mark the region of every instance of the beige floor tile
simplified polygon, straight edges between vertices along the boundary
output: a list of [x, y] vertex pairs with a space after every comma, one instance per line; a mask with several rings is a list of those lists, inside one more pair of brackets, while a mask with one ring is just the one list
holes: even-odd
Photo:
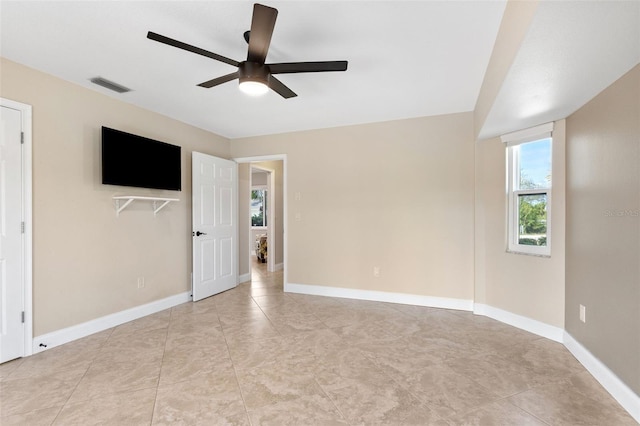
[[236, 376], [232, 370], [226, 370], [215, 374], [206, 374], [194, 380], [180, 382], [172, 385], [159, 387], [153, 417], [153, 425], [176, 424], [202, 425], [229, 424], [249, 424]]
[[418, 425], [441, 426], [464, 425], [599, 425], [631, 425], [636, 423], [562, 345], [471, 312], [297, 294], [283, 293], [282, 272], [268, 273], [265, 264], [253, 263], [253, 281], [195, 303], [186, 303], [27, 358], [0, 364], [0, 423], [4, 425], [99, 424], [270, 425]]
[[104, 396], [97, 398], [73, 404], [66, 404], [55, 420], [54, 425], [126, 425], [130, 426], [139, 425], [150, 425], [156, 394], [156, 387], [153, 388]]
[[25, 358], [11, 374], [11, 378], [18, 378], [31, 377], [49, 374], [54, 371], [71, 369], [84, 367], [88, 368], [100, 352], [101, 347], [105, 344], [113, 330], [109, 329], [63, 345], [41, 352], [30, 357]]
[[161, 364], [161, 359], [157, 360], [145, 361], [141, 359], [136, 359], [124, 362], [117, 362], [106, 358], [104, 361], [95, 361], [87, 371], [80, 381], [69, 399], [69, 403], [73, 403], [112, 394], [156, 387], [159, 380]]
[[496, 393], [498, 396], [505, 397], [527, 390], [544, 382], [544, 377], [537, 374], [526, 365], [521, 363], [502, 354], [491, 353], [487, 353], [474, 357], [466, 357], [453, 359], [446, 362], [447, 366], [459, 374], [467, 377]]
[[394, 340], [374, 342], [362, 342], [357, 345], [358, 349], [379, 368], [391, 377], [395, 377], [400, 374], [406, 375], [434, 364], [440, 362], [440, 358], [435, 356], [430, 352], [429, 348], [416, 343], [410, 338], [401, 337]]
[[0, 411], [3, 417], [16, 414], [21, 414], [45, 408], [56, 407], [62, 405], [67, 401], [87, 370], [85, 367], [67, 370], [63, 370], [40, 376], [5, 380], [0, 383]]
[[25, 413], [12, 415], [4, 417], [0, 411], [0, 424], [3, 426], [50, 426], [60, 411], [63, 405], [59, 406], [32, 411]]
[[276, 318], [293, 316], [302, 315], [312, 315], [319, 320], [315, 314], [309, 310], [309, 309], [306, 305], [298, 303], [292, 299], [280, 304], [274, 304], [265, 306], [261, 306], [261, 310], [271, 319]]
[[280, 365], [275, 362], [252, 370], [241, 370], [236, 373], [248, 412], [278, 403], [299, 399], [300, 397], [325, 396], [322, 390], [315, 380], [313, 374], [304, 374], [299, 370], [294, 372], [285, 366]]
[[228, 344], [245, 341], [261, 339], [267, 339], [280, 336], [280, 334], [266, 316], [264, 320], [255, 320], [244, 322], [238, 322], [228, 326], [223, 326], [223, 331]]
[[226, 348], [217, 352], [213, 352], [209, 350], [197, 349], [191, 349], [187, 351], [174, 351], [165, 353], [162, 363], [160, 374], [160, 386], [163, 386], [184, 381], [194, 380], [203, 375], [219, 372], [222, 370], [233, 370], [233, 365]]
[[326, 392], [331, 390], [357, 386], [361, 383], [367, 386], [374, 386], [385, 387], [393, 380], [371, 361], [364, 356], [359, 350], [353, 348], [339, 349], [333, 353], [327, 352], [319, 359], [319, 363], [316, 367], [315, 377], [318, 382]]
[[336, 408], [327, 397], [319, 394], [312, 394], [282, 401], [249, 412], [252, 425], [277, 426], [296, 426], [300, 425], [311, 426], [319, 426], [350, 425], [341, 415]]
[[455, 372], [443, 364], [436, 364], [405, 376], [402, 383], [409, 391], [438, 414], [441, 418], [446, 418], [469, 411], [498, 399], [498, 395], [466, 377]]
[[232, 311], [228, 312], [224, 311], [219, 313], [220, 324], [224, 328], [241, 325], [249, 322], [260, 321], [269, 321], [263, 310], [256, 306], [256, 307], [240, 311]]
[[463, 415], [458, 416], [448, 419], [449, 425], [454, 426], [547, 426], [547, 424], [517, 407], [503, 400], [488, 404]]
[[202, 314], [216, 314], [216, 307], [215, 302], [213, 298], [208, 298], [195, 302], [188, 302], [175, 306], [171, 310], [171, 322], [175, 321], [179, 317], [183, 315], [192, 316]]
[[271, 362], [276, 361], [286, 362], [288, 360], [294, 360], [299, 357], [298, 353], [292, 343], [284, 337], [279, 336], [272, 338], [264, 339], [233, 341], [229, 341], [229, 352], [234, 366], [239, 369], [252, 369]]
[[26, 358], [20, 358], [0, 364], [0, 381], [8, 377], [23, 363]]
[[418, 400], [408, 391], [392, 380], [369, 372], [366, 376], [362, 375], [355, 379], [345, 379], [339, 380], [330, 385], [322, 385], [323, 388], [340, 411], [351, 424], [364, 425], [425, 425], [440, 419], [432, 409]]
[[199, 331], [211, 328], [220, 328], [221, 326], [218, 314], [216, 310], [209, 310], [207, 311], [202, 311], [191, 313], [187, 313], [183, 311], [179, 313], [172, 313], [171, 322], [169, 326], [169, 332], [177, 332], [186, 333], [192, 331]]
[[299, 353], [310, 353], [320, 357], [338, 352], [343, 349], [347, 349], [350, 345], [332, 330], [327, 328], [314, 330], [291, 334], [286, 335], [286, 339], [292, 348]]
[[279, 333], [283, 335], [327, 328], [325, 324], [312, 314], [296, 314], [283, 316], [277, 315], [273, 317], [268, 313], [267, 314], [272, 324]]
[[608, 400], [594, 399], [586, 395], [587, 391], [583, 386], [580, 390], [576, 389], [576, 380], [565, 379], [561, 381], [541, 386], [513, 396], [506, 400], [549, 424], [554, 425], [577, 425], [592, 426], [609, 425], [624, 426], [637, 424], [625, 411]]
[[146, 331], [150, 331], [160, 329], [166, 329], [169, 324], [171, 316], [171, 308], [163, 311], [137, 319], [115, 327], [110, 337], [111, 339], [124, 335]]

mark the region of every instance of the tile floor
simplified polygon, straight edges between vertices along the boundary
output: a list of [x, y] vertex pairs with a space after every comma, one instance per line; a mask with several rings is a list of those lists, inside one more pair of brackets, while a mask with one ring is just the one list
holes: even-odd
[[0, 425], [160, 425], [164, 424], [243, 425], [633, 425], [637, 424], [561, 345], [484, 317], [460, 311], [282, 293], [282, 273], [267, 273], [263, 264], [255, 264], [253, 281], [203, 301], [184, 304], [33, 356], [0, 365]]

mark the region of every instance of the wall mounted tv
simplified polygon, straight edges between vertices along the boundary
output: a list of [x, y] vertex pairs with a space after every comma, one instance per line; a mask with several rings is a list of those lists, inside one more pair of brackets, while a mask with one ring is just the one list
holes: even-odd
[[102, 184], [170, 190], [181, 191], [181, 147], [120, 131], [102, 126]]

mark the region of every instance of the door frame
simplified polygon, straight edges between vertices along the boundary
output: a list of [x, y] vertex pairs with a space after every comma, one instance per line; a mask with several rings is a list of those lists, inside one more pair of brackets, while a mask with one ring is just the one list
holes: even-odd
[[6, 107], [17, 110], [21, 112], [22, 121], [21, 125], [23, 134], [22, 155], [22, 205], [20, 206], [22, 210], [22, 221], [24, 222], [23, 251], [23, 263], [22, 268], [23, 272], [24, 306], [24, 356], [32, 355], [33, 351], [33, 310], [32, 306], [33, 290], [33, 261], [32, 256], [33, 250], [32, 235], [32, 182], [33, 178], [32, 173], [32, 106], [4, 98], [0, 98], [0, 105]]
[[[282, 241], [283, 249], [283, 285], [285, 289], [288, 282], [288, 234], [287, 230], [288, 226], [288, 213], [287, 189], [288, 185], [287, 170], [287, 154], [276, 154], [270, 155], [232, 158], [237, 163], [250, 163], [272, 161], [283, 161], [283, 192], [282, 196], [283, 202], [283, 237]], [[251, 271], [251, 254], [249, 249], [246, 255], [249, 256], [249, 274]], [[249, 244], [251, 244], [251, 228], [249, 224]], [[269, 196], [271, 201], [271, 197], [275, 197], [272, 190]], [[275, 234], [275, 224], [274, 222], [273, 231], [274, 236]], [[274, 172], [271, 173], [271, 178], [274, 179]], [[271, 208], [274, 208], [274, 202], [271, 202]], [[268, 238], [272, 238], [270, 234]], [[274, 268], [275, 266], [275, 258], [274, 260]], [[271, 183], [274, 187], [274, 182]]]

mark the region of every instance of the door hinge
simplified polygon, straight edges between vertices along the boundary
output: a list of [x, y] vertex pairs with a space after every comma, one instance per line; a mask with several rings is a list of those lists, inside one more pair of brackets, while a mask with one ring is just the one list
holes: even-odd
[[24, 144], [24, 132], [21, 132], [21, 144]]
[[22, 323], [25, 323], [25, 313], [23, 310], [21, 314], [21, 319]]
[[25, 232], [25, 222], [23, 222], [25, 221], [21, 222], [21, 233], [24, 234]]

